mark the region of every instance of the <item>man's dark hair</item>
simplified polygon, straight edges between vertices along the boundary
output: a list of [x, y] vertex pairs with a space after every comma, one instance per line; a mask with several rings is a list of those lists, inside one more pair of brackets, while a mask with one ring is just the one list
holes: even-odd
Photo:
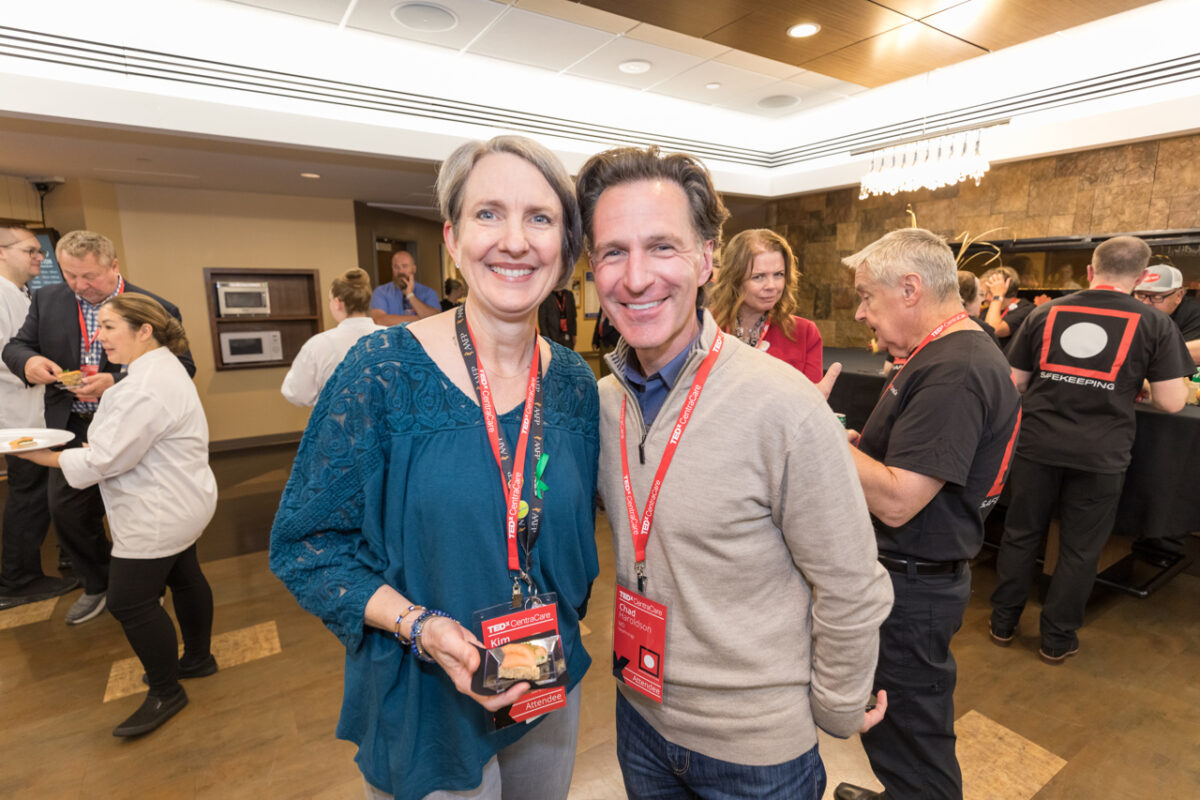
[[594, 248], [593, 229], [594, 211], [600, 195], [607, 189], [617, 185], [641, 181], [669, 180], [679, 185], [687, 197], [693, 229], [702, 241], [714, 241], [714, 252], [721, 250], [722, 227], [729, 214], [714, 186], [709, 172], [697, 158], [683, 153], [662, 154], [656, 145], [644, 149], [632, 147], [615, 148], [594, 155], [584, 164], [576, 180], [576, 190], [581, 212], [584, 232], [589, 249]]

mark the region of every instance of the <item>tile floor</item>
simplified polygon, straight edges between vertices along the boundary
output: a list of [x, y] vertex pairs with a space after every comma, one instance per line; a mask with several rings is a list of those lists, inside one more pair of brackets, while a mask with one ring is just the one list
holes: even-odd
[[[212, 677], [185, 683], [192, 703], [163, 729], [138, 741], [116, 740], [109, 731], [139, 704], [140, 670], [115, 620], [108, 614], [74, 629], [61, 623], [73, 595], [0, 613], [0, 798], [359, 798], [362, 794], [352, 746], [333, 737], [341, 695], [341, 650], [335, 639], [299, 607], [266, 567], [266, 531], [286, 474], [287, 448], [268, 448], [251, 454], [213, 456], [223, 498], [217, 517], [201, 545], [201, 556], [216, 597], [215, 646], [223, 669]], [[976, 566], [973, 602], [953, 648], [960, 667], [957, 700], [959, 747], [967, 800], [1057, 800], [1061, 798], [1200, 798], [1200, 644], [1200, 578], [1185, 573], [1145, 601], [1104, 593], [1093, 600], [1079, 655], [1060, 668], [1042, 665], [1036, 657], [1036, 607], [1027, 612], [1026, 631], [1010, 649], [995, 648], [986, 637], [986, 598], [995, 577], [987, 555]], [[605, 800], [624, 796], [614, 753], [613, 680], [595, 666], [584, 680], [584, 700], [572, 800]], [[603, 516], [597, 537], [602, 559], [584, 642], [599, 665], [607, 659], [612, 620], [611, 549]], [[860, 745], [821, 737], [831, 790], [839, 780], [873, 784]], [[44, 551], [48, 568], [56, 555], [49, 543]]]

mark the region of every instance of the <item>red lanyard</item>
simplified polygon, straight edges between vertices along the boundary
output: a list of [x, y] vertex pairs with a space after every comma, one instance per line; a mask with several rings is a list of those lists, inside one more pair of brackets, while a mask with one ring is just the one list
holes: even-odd
[[896, 368], [893, 373], [892, 379], [884, 391], [884, 395], [890, 390], [903, 367], [915, 357], [926, 345], [939, 336], [949, 328], [968, 317], [968, 313], [964, 310], [957, 313], [940, 324], [927, 334], [917, 346], [903, 360], [896, 359]]
[[1019, 300], [1015, 300], [1004, 308], [1001, 313], [1001, 319], [1008, 313], [1018, 307], [1019, 303]]
[[1128, 294], [1125, 290], [1115, 286], [1109, 285], [1094, 285], [1089, 287], [1092, 290], [1107, 290], [1116, 291], [1121, 293]]
[[[79, 300], [77, 297], [77, 304], [78, 316], [81, 334], [84, 342], [84, 354], [90, 353], [92, 345], [98, 335], [98, 326], [95, 334], [90, 337], [87, 329], [86, 320]], [[116, 294], [123, 294], [124, 290], [123, 278], [119, 278], [119, 283]]]
[[770, 325], [769, 321], [765, 321], [758, 340], [755, 345], [756, 349], [763, 350], [767, 350], [767, 344], [765, 341], [767, 334], [770, 329]]
[[509, 570], [522, 571], [518, 549], [518, 526], [526, 453], [537, 388], [540, 350], [535, 333], [535, 338], [521, 426], [510, 479], [506, 479], [504, 465], [500, 446], [498, 422], [488, 380], [482, 362], [478, 362], [478, 388], [481, 408], [489, 441], [499, 469], [506, 500], [506, 535]]
[[718, 330], [715, 338], [693, 381], [661, 459], [646, 501], [645, 512], [640, 521], [632, 488], [627, 451], [625, 419], [626, 415], [627, 397], [623, 401], [619, 419], [623, 485], [631, 533], [634, 542], [636, 568], [639, 575], [639, 592], [641, 588], [643, 564], [646, 557], [646, 549], [658, 496], [670, 463], [693, 413], [707, 378], [722, 348], [724, 336]]

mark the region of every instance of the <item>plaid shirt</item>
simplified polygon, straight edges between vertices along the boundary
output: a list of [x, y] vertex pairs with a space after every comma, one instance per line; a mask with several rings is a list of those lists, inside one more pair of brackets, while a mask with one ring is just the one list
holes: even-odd
[[[90, 349], [82, 331], [80, 333], [80, 365], [91, 364], [99, 366], [103, 356], [103, 349], [98, 339], [98, 317], [99, 305], [93, 305], [77, 294], [76, 299], [83, 316], [91, 342]], [[76, 398], [72, 403], [71, 409], [73, 413], [82, 414], [94, 414], [98, 407], [98, 401], [85, 401]], [[118, 285], [110, 297], [121, 293], [123, 286], [123, 277], [119, 276]]]

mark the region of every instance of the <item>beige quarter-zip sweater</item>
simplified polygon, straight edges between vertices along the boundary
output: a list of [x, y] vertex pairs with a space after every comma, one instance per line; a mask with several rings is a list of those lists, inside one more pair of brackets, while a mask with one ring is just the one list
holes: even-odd
[[[666, 740], [714, 758], [750, 765], [771, 765], [794, 759], [817, 744], [816, 725], [842, 738], [858, 731], [876, 667], [879, 627], [893, 603], [891, 585], [877, 559], [874, 533], [841, 425], [811, 382], [791, 366], [727, 336], [671, 464], [660, 493], [647, 549], [647, 596], [668, 606], [662, 706], [621, 685], [620, 691]], [[614, 374], [600, 381], [600, 489], [613, 531], [618, 582], [635, 591], [634, 554], [623, 489], [618, 426], [622, 401], [627, 398], [626, 422], [632, 487], [639, 514], [691, 383], [718, 330], [712, 316], [704, 311], [702, 333], [652, 427], [646, 432], [637, 401], [621, 378], [629, 350], [623, 341], [609, 357]], [[644, 438], [645, 464], [639, 463], [638, 444]]]

